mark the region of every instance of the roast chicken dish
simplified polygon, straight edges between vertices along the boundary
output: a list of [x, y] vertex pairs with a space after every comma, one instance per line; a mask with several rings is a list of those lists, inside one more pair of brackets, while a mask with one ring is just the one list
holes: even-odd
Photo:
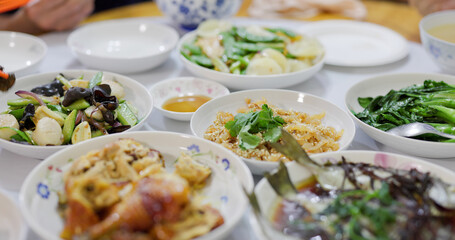
[[210, 177], [211, 169], [196, 161], [189, 155], [182, 153], [174, 165], [174, 171], [170, 172], [164, 168], [164, 161], [159, 151], [150, 148], [132, 139], [122, 139], [107, 145], [103, 149], [90, 152], [74, 161], [71, 167], [64, 177], [64, 192], [60, 194], [59, 202], [59, 208], [65, 223], [60, 236], [64, 239], [129, 239], [136, 240], [159, 239], [191, 239], [202, 235], [223, 224], [224, 220], [220, 212], [208, 204], [202, 203], [197, 196], [199, 191]]

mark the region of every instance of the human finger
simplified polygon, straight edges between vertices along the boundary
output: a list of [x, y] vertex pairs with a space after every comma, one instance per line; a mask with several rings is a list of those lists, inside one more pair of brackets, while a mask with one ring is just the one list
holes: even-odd
[[75, 27], [88, 16], [92, 12], [94, 8], [93, 4], [85, 4], [77, 13], [70, 15], [69, 15], [63, 20], [59, 22], [58, 23], [55, 28], [59, 31], [67, 30]]

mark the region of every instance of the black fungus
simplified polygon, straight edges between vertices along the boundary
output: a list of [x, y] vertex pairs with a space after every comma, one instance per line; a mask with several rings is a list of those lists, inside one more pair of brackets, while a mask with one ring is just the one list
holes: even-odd
[[131, 126], [129, 125], [120, 125], [122, 126], [118, 126], [110, 128], [108, 131], [109, 134], [115, 133], [119, 133], [127, 130], [131, 128]]
[[102, 113], [105, 122], [106, 122], [112, 125], [115, 121], [114, 113], [106, 108], [105, 106], [100, 104], [98, 108]]
[[109, 110], [115, 110], [118, 106], [118, 99], [114, 96], [110, 95], [111, 91], [110, 86], [106, 84], [101, 84], [92, 88], [92, 91], [91, 104], [96, 106], [100, 104], [101, 104], [106, 108]]
[[63, 102], [62, 100], [62, 104], [65, 108], [66, 107], [70, 105], [74, 102], [80, 99], [90, 97], [92, 93], [91, 93], [90, 89], [78, 87], [71, 87], [65, 94]]
[[27, 105], [24, 110], [23, 115], [19, 122], [20, 129], [32, 129], [35, 125], [31, 118], [34, 116], [35, 112], [35, 106], [31, 103]]
[[42, 95], [47, 96], [54, 96], [56, 95], [63, 96], [64, 93], [63, 84], [58, 81], [59, 80], [54, 80], [54, 81], [48, 84], [43, 85], [36, 87], [31, 90], [31, 92]]

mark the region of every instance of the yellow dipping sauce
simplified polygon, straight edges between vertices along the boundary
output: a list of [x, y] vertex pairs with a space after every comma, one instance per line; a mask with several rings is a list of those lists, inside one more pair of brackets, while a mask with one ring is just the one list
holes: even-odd
[[448, 42], [455, 43], [455, 24], [445, 24], [435, 27], [434, 27], [426, 31], [429, 33], [429, 34], [437, 38]]
[[202, 105], [208, 101], [212, 99], [211, 98], [206, 96], [200, 95], [195, 95], [191, 96], [186, 96], [170, 98], [163, 103], [162, 108], [169, 111], [180, 112], [194, 112]]

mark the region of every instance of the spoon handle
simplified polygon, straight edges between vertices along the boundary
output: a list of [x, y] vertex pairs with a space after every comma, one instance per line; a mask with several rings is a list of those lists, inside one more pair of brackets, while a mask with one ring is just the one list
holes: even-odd
[[455, 135], [447, 134], [442, 132], [436, 131], [432, 132], [429, 132], [443, 137], [445, 137], [451, 139], [455, 139]]

